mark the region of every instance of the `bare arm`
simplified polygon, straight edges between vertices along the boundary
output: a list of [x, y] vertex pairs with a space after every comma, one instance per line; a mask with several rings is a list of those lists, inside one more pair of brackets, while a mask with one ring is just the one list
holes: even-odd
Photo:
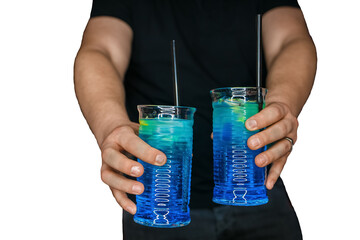
[[297, 117], [301, 111], [311, 91], [313, 85], [316, 69], [316, 52], [314, 44], [308, 32], [302, 12], [298, 9], [289, 7], [281, 7], [268, 11], [263, 18], [263, 37], [265, 57], [267, 64], [268, 72], [267, 81], [268, 94], [266, 97], [266, 108], [262, 111], [248, 120], [245, 124], [249, 130], [254, 130], [266, 127], [265, 130], [249, 138], [248, 144], [251, 149], [257, 149], [269, 144], [274, 143], [268, 150], [258, 155], [255, 160], [257, 165], [262, 167], [272, 163], [266, 184], [267, 188], [271, 189], [278, 178], [286, 162], [291, 150], [291, 144], [283, 138], [289, 137], [296, 141], [298, 124]]
[[129, 63], [131, 49], [132, 31], [130, 27], [123, 21], [109, 17], [98, 17], [90, 20], [84, 33], [82, 44], [75, 61], [75, 88], [77, 97], [83, 113], [100, 146], [107, 135], [117, 126], [123, 124], [130, 124], [125, 107], [125, 93], [123, 85], [123, 79]]
[[316, 69], [316, 50], [313, 42], [308, 32], [302, 12], [295, 8], [283, 7], [269, 12], [264, 16], [263, 23], [263, 32], [265, 56], [269, 73], [267, 79], [267, 86], [270, 94], [266, 97], [268, 102], [282, 102], [288, 105], [294, 115], [298, 116], [309, 95], [313, 85]]
[[166, 155], [151, 147], [139, 138], [136, 134], [139, 125], [130, 121], [125, 108], [125, 94], [123, 81], [129, 62], [131, 50], [132, 34], [131, 28], [124, 21], [111, 17], [97, 17], [90, 20], [84, 33], [82, 44], [75, 61], [75, 90], [83, 114], [96, 138], [102, 153], [102, 162], [101, 175], [102, 179], [110, 188], [119, 205], [132, 214], [136, 213], [136, 205], [128, 199], [127, 194], [141, 194], [145, 187], [139, 182], [126, 178], [124, 174], [135, 177], [143, 175], [143, 166], [136, 161], [129, 159], [125, 153], [129, 153], [151, 164], [162, 165], [166, 162]]

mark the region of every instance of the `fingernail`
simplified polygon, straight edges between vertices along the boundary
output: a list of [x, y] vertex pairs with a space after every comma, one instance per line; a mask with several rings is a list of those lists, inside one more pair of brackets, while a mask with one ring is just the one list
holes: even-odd
[[248, 130], [249, 129], [255, 129], [257, 127], [257, 123], [256, 120], [251, 119], [247, 121]]
[[259, 156], [258, 155], [257, 160], [260, 166], [265, 166], [266, 164], [266, 160], [263, 156]]
[[261, 144], [260, 143], [259, 139], [255, 137], [256, 138], [251, 139], [250, 144], [254, 147], [256, 147]]
[[137, 194], [141, 193], [142, 189], [139, 185], [135, 184], [134, 186], [133, 184], [132, 191]]
[[274, 181], [272, 180], [268, 180], [268, 189], [271, 190], [272, 189], [274, 185]]
[[138, 166], [134, 166], [131, 168], [131, 172], [130, 172], [132, 176], [138, 176], [140, 173], [140, 167]]
[[163, 165], [165, 163], [166, 159], [163, 155], [157, 155], [155, 160], [157, 165]]
[[135, 214], [136, 212], [136, 207], [130, 206], [128, 208], [127, 206], [127, 211], [132, 214]]

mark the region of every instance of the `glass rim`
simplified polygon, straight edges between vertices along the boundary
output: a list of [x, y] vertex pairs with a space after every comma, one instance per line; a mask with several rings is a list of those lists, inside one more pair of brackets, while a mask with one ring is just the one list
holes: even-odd
[[195, 107], [181, 106], [165, 105], [154, 105], [148, 104], [150, 105], [137, 105], [137, 108], [149, 108], [154, 107], [152, 108], [156, 107], [168, 109], [175, 109], [173, 108], [180, 109], [185, 109], [194, 110], [195, 112], [196, 108]]
[[[210, 90], [210, 93], [213, 93], [218, 91], [231, 90], [242, 90], [240, 89], [247, 90], [256, 90], [259, 88], [257, 87], [220, 87], [222, 88], [217, 88]], [[267, 91], [267, 88], [261, 87], [260, 88], [263, 92], [264, 90]]]

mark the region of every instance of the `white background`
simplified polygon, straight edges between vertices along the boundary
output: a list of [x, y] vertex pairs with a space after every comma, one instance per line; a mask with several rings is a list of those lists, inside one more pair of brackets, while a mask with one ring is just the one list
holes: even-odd
[[[100, 154], [97, 145], [80, 112], [73, 90], [73, 60], [80, 44], [82, 33], [87, 21], [91, 7], [91, 0], [71, 0], [55, 1], [35, 0], [31, 1], [19, 0], [7, 1], [0, 1], [0, 213], [0, 240], [41, 239], [121, 239], [121, 212], [108, 189], [100, 180]], [[304, 239], [360, 239], [358, 227], [360, 209], [358, 189], [359, 155], [359, 111], [358, 96], [360, 84], [359, 71], [360, 40], [358, 11], [359, 5], [356, 0], [328, 1], [299, 0], [318, 51], [318, 72], [312, 94], [300, 116], [299, 138], [282, 176], [301, 223]]]

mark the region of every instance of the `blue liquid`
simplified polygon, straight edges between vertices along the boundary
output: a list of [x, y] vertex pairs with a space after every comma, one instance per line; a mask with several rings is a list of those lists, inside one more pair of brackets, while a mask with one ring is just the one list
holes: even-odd
[[190, 183], [192, 154], [193, 132], [193, 120], [173, 119], [146, 119], [140, 120], [140, 137], [151, 146], [164, 152], [167, 157], [167, 163], [160, 167], [149, 164], [138, 159], [138, 160], [144, 167], [144, 174], [136, 180], [143, 183], [145, 187], [144, 193], [140, 195], [136, 196], [137, 206], [137, 212], [134, 217], [134, 221], [147, 226], [168, 228], [184, 226], [190, 223], [189, 201], [190, 199]]
[[255, 151], [248, 148], [247, 143], [247, 139], [259, 131], [248, 131], [244, 124], [246, 120], [258, 112], [258, 104], [255, 102], [241, 102], [238, 100], [232, 102], [230, 99], [225, 101], [213, 102], [213, 135], [214, 167], [214, 177], [215, 185], [213, 195], [213, 201], [217, 203], [227, 205], [246, 206], [259, 205], [267, 203], [268, 199], [266, 195], [266, 189], [264, 185], [266, 169], [257, 167], [254, 162], [255, 156], [266, 149], [263, 148]]

